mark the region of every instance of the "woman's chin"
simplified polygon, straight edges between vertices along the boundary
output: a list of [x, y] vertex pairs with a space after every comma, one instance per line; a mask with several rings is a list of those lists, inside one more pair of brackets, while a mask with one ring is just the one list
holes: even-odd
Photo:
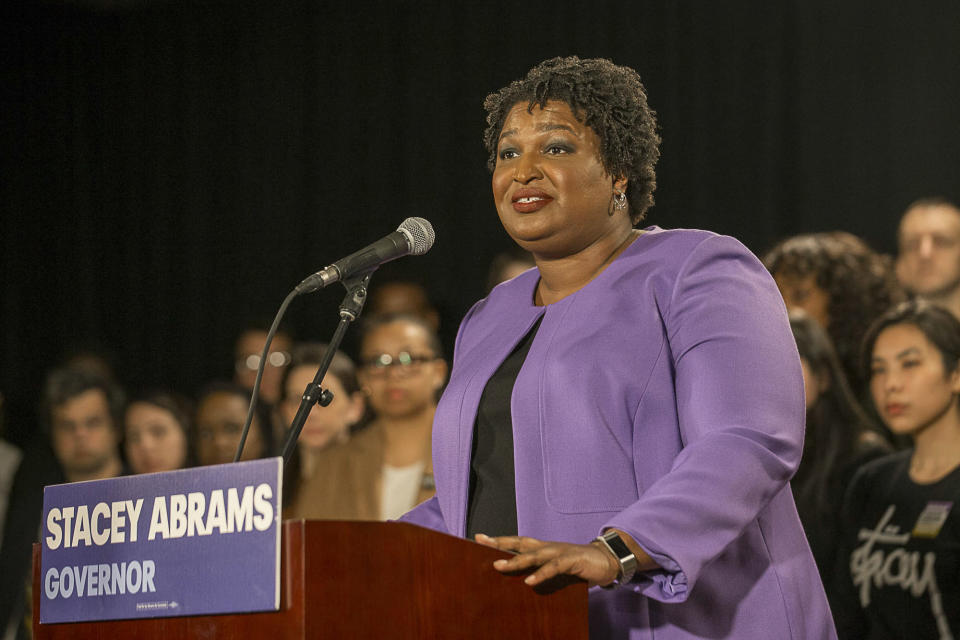
[[886, 417], [885, 421], [887, 426], [894, 435], [901, 436], [913, 436], [919, 429], [919, 425], [917, 425], [915, 421], [901, 418], [894, 418]]
[[524, 250], [536, 256], [545, 257], [555, 256], [558, 252], [556, 244], [549, 235], [532, 233], [528, 234], [510, 234], [515, 243]]
[[515, 218], [503, 223], [504, 229], [507, 233], [516, 243], [525, 248], [527, 244], [535, 244], [549, 237], [550, 233], [546, 225], [546, 220], [540, 217], [535, 213], [533, 214], [523, 214], [524, 217]]
[[332, 434], [328, 432], [316, 433], [310, 434], [303, 432], [299, 439], [299, 446], [315, 450], [324, 448], [332, 442]]

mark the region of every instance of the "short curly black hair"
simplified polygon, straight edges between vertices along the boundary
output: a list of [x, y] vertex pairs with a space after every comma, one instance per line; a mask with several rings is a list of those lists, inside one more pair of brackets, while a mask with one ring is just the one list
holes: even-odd
[[859, 352], [862, 339], [869, 325], [882, 313], [906, 297], [895, 279], [890, 258], [875, 252], [861, 239], [847, 232], [835, 231], [797, 235], [780, 242], [764, 256], [763, 262], [772, 275], [802, 278], [812, 276], [817, 286], [828, 295], [829, 324], [826, 328], [844, 368], [856, 391], [860, 392], [864, 381], [859, 364]]
[[492, 172], [496, 164], [498, 139], [508, 112], [516, 103], [527, 102], [529, 112], [535, 105], [543, 108], [549, 100], [563, 101], [569, 105], [576, 118], [595, 132], [601, 141], [601, 161], [608, 175], [628, 178], [627, 194], [633, 225], [637, 224], [653, 204], [653, 192], [656, 186], [655, 166], [660, 154], [655, 112], [648, 106], [646, 91], [637, 72], [629, 67], [619, 66], [606, 59], [586, 59], [570, 56], [549, 59], [532, 68], [525, 77], [487, 96], [484, 103], [487, 114], [487, 127], [484, 133], [484, 143], [489, 153], [488, 167]]

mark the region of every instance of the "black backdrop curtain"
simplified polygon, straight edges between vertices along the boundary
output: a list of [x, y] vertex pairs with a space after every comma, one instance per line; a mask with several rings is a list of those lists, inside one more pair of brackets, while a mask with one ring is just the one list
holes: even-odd
[[[892, 251], [896, 220], [911, 199], [934, 194], [959, 198], [960, 4], [954, 2], [886, 3], [829, 0], [770, 2], [645, 2], [453, 3], [433, 8], [414, 2], [331, 3], [303, 0], [185, 3], [154, 0], [93, 0], [71, 3], [5, 2], [0, 12], [2, 83], [0, 183], [0, 389], [8, 396], [10, 437], [21, 442], [30, 431], [42, 374], [73, 345], [99, 346], [113, 353], [120, 376], [130, 388], [163, 384], [190, 393], [212, 378], [230, 376], [232, 339], [248, 317], [270, 316], [287, 291], [306, 274], [387, 233], [410, 214], [426, 217], [438, 231], [432, 252], [385, 266], [374, 280], [407, 277], [421, 279], [441, 307], [448, 339], [471, 302], [481, 296], [488, 260], [509, 242], [496, 220], [481, 141], [483, 96], [548, 56], [609, 57], [642, 73], [664, 137], [656, 200], [647, 223], [670, 227], [701, 227], [737, 236], [757, 253], [789, 233], [841, 228], [857, 233], [881, 250]], [[297, 301], [289, 314], [299, 337], [326, 339], [336, 322], [339, 289]]]

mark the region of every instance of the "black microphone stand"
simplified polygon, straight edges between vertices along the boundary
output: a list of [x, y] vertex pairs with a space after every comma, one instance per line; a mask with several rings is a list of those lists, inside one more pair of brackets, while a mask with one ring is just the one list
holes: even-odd
[[325, 353], [314, 379], [306, 387], [298, 410], [291, 424], [282, 452], [285, 467], [295, 448], [306, 419], [315, 404], [325, 407], [331, 403], [334, 397], [330, 389], [322, 389], [321, 383], [344, 336], [349, 325], [360, 316], [367, 294], [367, 289], [373, 270], [342, 281], [348, 291], [339, 308], [340, 321]]

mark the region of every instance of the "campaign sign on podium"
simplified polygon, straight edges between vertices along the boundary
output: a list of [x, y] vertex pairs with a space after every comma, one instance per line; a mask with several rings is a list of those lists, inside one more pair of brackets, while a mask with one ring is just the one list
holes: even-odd
[[41, 584], [40, 623], [47, 623], [264, 611], [279, 609], [279, 572], [282, 457], [262, 460], [45, 487], [41, 539]]

